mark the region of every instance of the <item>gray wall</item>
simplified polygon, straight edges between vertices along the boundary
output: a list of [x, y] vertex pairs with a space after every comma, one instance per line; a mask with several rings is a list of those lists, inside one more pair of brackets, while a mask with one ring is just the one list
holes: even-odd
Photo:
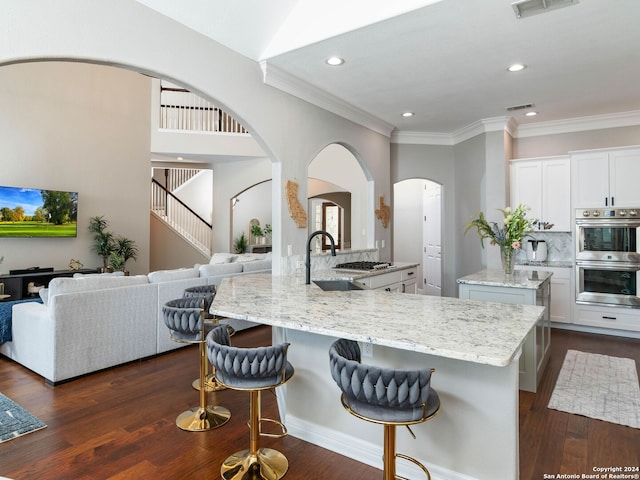
[[[443, 236], [445, 240], [442, 251], [443, 273], [442, 282], [443, 296], [456, 296], [456, 248], [457, 240], [456, 213], [456, 165], [454, 147], [406, 144], [391, 144], [391, 180], [392, 184], [408, 179], [415, 178], [427, 179], [442, 185], [443, 223]], [[421, 204], [418, 208], [422, 209]]]
[[0, 67], [0, 132], [1, 184], [22, 187], [78, 191], [78, 238], [10, 238], [0, 239], [0, 255], [6, 257], [0, 268], [2, 272], [34, 266], [68, 269], [69, 259], [78, 259], [88, 268], [95, 268], [103, 262], [92, 250], [92, 238], [87, 229], [90, 216], [103, 215], [110, 223], [109, 231], [134, 239], [139, 249], [138, 260], [127, 262], [127, 268], [132, 274], [148, 272], [149, 261], [149, 188], [150, 183], [149, 142], [150, 80], [142, 75], [121, 69], [76, 63], [44, 62]]

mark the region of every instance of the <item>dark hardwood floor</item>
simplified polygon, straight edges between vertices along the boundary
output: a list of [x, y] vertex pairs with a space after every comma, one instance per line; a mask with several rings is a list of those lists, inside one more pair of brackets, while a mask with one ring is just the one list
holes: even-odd
[[640, 363], [640, 340], [573, 332], [552, 328], [551, 343], [551, 357], [542, 379], [537, 394], [520, 391], [520, 480], [539, 480], [545, 478], [544, 474], [551, 475], [566, 474], [580, 475], [594, 475], [594, 467], [640, 467], [640, 429], [636, 429], [549, 409], [547, 405], [568, 349], [634, 359], [637, 370]]
[[[197, 405], [200, 394], [189, 386], [198, 373], [197, 350], [192, 347], [91, 375], [56, 387], [47, 386], [41, 378], [4, 357], [0, 358], [0, 391], [36, 415], [48, 425], [46, 429], [0, 444], [0, 475], [17, 480], [32, 479], [217, 479], [221, 462], [230, 454], [248, 447], [248, 394], [228, 390], [210, 395], [210, 403], [217, 403], [232, 410], [231, 422], [217, 430], [196, 433], [184, 432], [175, 426], [175, 417], [182, 411]], [[520, 459], [522, 480], [540, 480], [547, 474], [589, 474], [597, 466], [640, 466], [640, 430], [550, 410], [546, 407], [567, 348], [632, 358], [640, 364], [640, 341], [552, 330], [552, 357], [537, 394], [520, 392]], [[381, 478], [380, 471], [292, 437], [280, 439], [261, 439], [262, 444], [278, 449], [287, 455], [290, 466], [286, 479], [367, 480]], [[242, 346], [262, 345], [270, 342], [270, 328], [260, 327], [236, 334], [234, 344]], [[275, 398], [268, 393], [262, 396], [265, 416], [277, 416]]]

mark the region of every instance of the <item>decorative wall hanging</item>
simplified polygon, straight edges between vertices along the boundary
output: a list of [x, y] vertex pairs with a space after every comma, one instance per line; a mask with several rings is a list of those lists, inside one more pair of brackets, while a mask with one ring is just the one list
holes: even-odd
[[307, 228], [307, 215], [305, 210], [299, 201], [297, 196], [298, 192], [298, 184], [294, 181], [288, 180], [285, 187], [288, 207], [291, 216], [294, 220], [299, 228]]
[[384, 204], [384, 196], [380, 196], [379, 201], [379, 208], [375, 210], [376, 217], [381, 220], [384, 228], [388, 228], [388, 224], [391, 214], [390, 206]]

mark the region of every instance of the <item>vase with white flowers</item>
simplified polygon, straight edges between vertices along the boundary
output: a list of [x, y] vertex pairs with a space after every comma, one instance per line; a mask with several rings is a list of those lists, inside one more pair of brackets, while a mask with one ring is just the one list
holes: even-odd
[[521, 204], [512, 210], [509, 206], [497, 210], [502, 213], [503, 218], [503, 222], [502, 226], [495, 222], [488, 222], [482, 212], [479, 212], [474, 219], [466, 224], [465, 235], [471, 228], [476, 227], [480, 239], [481, 245], [484, 249], [484, 240], [489, 239], [490, 244], [499, 246], [501, 251], [501, 259], [504, 272], [508, 275], [513, 274], [515, 265], [515, 258], [517, 250], [521, 248], [523, 238], [534, 230], [533, 226], [536, 220], [527, 218], [527, 212], [531, 209]]

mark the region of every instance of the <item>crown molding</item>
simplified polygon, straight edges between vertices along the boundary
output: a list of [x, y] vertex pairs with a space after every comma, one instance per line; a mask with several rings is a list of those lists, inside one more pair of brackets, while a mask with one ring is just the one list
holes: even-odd
[[517, 127], [517, 123], [510, 117], [494, 117], [496, 118], [483, 119], [475, 122], [463, 128], [452, 133], [413, 132], [397, 131], [392, 134], [391, 139], [391, 143], [406, 144], [413, 144], [436, 145], [452, 146], [481, 134], [499, 131], [506, 131], [513, 136], [513, 133]]
[[263, 83], [285, 92], [372, 130], [387, 137], [391, 135], [394, 126], [352, 105], [347, 102], [320, 89], [270, 64], [264, 60], [260, 64], [263, 74]]
[[497, 117], [479, 120], [454, 132], [446, 133], [406, 131], [394, 131], [394, 126], [309, 83], [302, 80], [265, 61], [260, 62], [264, 83], [292, 95], [390, 138], [392, 143], [397, 143], [452, 146], [481, 134], [498, 131], [505, 131], [515, 138], [521, 138], [615, 128], [640, 125], [640, 110], [609, 114], [519, 125], [513, 117]]
[[391, 143], [402, 144], [415, 144], [430, 145], [453, 146], [454, 142], [451, 134], [441, 133], [416, 132], [408, 131], [394, 131], [391, 136]]
[[568, 133], [572, 133], [593, 130], [598, 130], [610, 128], [616, 128], [640, 125], [640, 111], [631, 111], [619, 113], [600, 115], [588, 117], [581, 117], [563, 120], [536, 123], [521, 125], [517, 128], [516, 138], [521, 138]]

